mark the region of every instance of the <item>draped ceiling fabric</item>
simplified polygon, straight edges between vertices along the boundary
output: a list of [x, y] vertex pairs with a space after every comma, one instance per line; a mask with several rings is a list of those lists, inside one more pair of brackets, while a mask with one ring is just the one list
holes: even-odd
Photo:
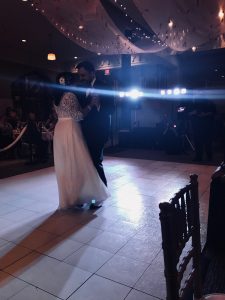
[[[185, 51], [193, 47], [202, 47], [206, 49], [215, 48], [220, 48], [222, 45], [223, 35], [225, 31], [225, 24], [219, 20], [218, 15], [220, 9], [225, 10], [225, 0], [176, 0], [134, 0], [135, 5], [142, 14], [147, 23], [149, 24], [161, 39], [165, 41], [170, 48], [176, 51]], [[167, 28], [169, 20], [173, 20], [174, 26], [172, 29]]]
[[[93, 52], [104, 54], [122, 54], [143, 53], [145, 52], [130, 42], [118, 29], [104, 9], [99, 0], [53, 0], [43, 1], [39, 0], [34, 2], [36, 9], [40, 10], [49, 20], [59, 30], [77, 44]], [[78, 29], [80, 25], [85, 27], [81, 30]]]
[[[36, 0], [34, 3], [34, 8], [46, 16], [53, 25], [65, 35], [77, 44], [90, 51], [103, 54], [130, 54], [159, 52], [165, 50], [169, 50], [173, 53], [190, 50], [193, 46], [200, 50], [225, 47], [225, 21], [219, 19], [218, 14], [221, 8], [223, 12], [225, 8], [225, 0], [137, 0], [131, 0], [127, 1], [117, 0], [44, 0]], [[149, 46], [142, 47], [141, 44], [135, 43], [121, 30], [121, 26], [105, 8], [104, 3], [109, 2], [119, 9], [124, 13], [123, 17], [133, 21], [140, 25], [140, 29], [147, 26], [149, 30], [154, 32], [154, 36], [149, 41]], [[169, 28], [168, 23], [171, 19], [173, 23], [173, 27]], [[84, 29], [78, 29], [81, 24]]]

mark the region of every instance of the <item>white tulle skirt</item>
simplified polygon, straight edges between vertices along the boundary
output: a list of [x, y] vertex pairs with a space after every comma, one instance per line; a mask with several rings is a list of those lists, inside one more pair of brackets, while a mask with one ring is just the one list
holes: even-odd
[[55, 128], [53, 144], [55, 169], [58, 186], [59, 198], [59, 208], [64, 209], [70, 208], [78, 204], [91, 203], [92, 200], [100, 201], [104, 201], [109, 195], [107, 188], [101, 180], [93, 164], [89, 154], [81, 132], [80, 125], [71, 118], [59, 118]]

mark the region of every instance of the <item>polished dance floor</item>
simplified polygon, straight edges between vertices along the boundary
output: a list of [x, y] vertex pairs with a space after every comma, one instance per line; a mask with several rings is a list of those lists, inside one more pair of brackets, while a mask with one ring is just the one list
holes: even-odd
[[76, 300], [148, 300], [165, 299], [165, 285], [163, 271], [163, 260], [161, 246], [161, 235], [158, 204], [163, 201], [167, 201], [182, 187], [189, 181], [189, 174], [194, 173], [199, 174], [199, 187], [202, 243], [205, 239], [209, 193], [210, 178], [216, 166], [113, 157], [106, 157], [105, 162], [105, 168], [108, 180], [111, 197], [104, 203], [103, 207], [97, 210], [78, 210], [61, 212], [57, 211], [58, 198], [56, 181], [53, 167], [46, 168], [0, 180], [0, 299], [22, 300], [26, 299], [43, 300], [63, 299]]

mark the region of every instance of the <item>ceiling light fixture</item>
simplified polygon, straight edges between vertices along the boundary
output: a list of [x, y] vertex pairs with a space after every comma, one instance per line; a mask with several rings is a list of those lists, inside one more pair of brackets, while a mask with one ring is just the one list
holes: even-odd
[[26, 39], [22, 39], [22, 42], [25, 43], [26, 43]]
[[52, 61], [56, 60], [56, 54], [52, 51], [53, 47], [52, 42], [52, 34], [47, 35], [49, 36], [49, 41], [50, 47], [49, 45], [50, 50], [47, 56], [47, 60]]
[[48, 60], [52, 61], [56, 60], [56, 55], [53, 53], [48, 53], [47, 58]]
[[85, 27], [83, 25], [79, 25], [78, 29], [79, 27], [79, 30], [81, 30]]

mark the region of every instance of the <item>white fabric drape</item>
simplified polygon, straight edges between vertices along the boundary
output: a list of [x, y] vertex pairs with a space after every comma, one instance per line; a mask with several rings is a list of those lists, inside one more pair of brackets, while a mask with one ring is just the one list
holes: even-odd
[[[112, 21], [102, 6], [99, 0], [63, 0], [53, 1], [55, 0], [41, 1], [35, 1], [35, 6], [41, 13], [45, 15], [54, 26], [77, 44], [93, 52], [104, 54], [118, 54], [123, 53], [125, 54], [140, 53], [146, 52], [134, 45], [119, 31], [117, 27]], [[84, 26], [83, 30], [79, 30], [80, 25]]]
[[[218, 19], [219, 8], [225, 9], [225, 1], [223, 0], [170, 0], [165, 1], [163, 0], [134, 0], [135, 5], [141, 13], [147, 23], [170, 48], [176, 51], [186, 51], [194, 46], [197, 47], [201, 45], [208, 44], [208, 48], [219, 48], [221, 45], [221, 39], [220, 35], [225, 32], [225, 24]], [[168, 26], [169, 19], [173, 21], [174, 25], [171, 30]]]
[[[65, 35], [77, 44], [90, 51], [103, 54], [128, 54], [157, 52], [167, 48], [173, 51], [186, 51], [194, 46], [198, 48], [207, 49], [224, 47], [225, 22], [218, 19], [219, 9], [225, 10], [225, 0], [139, 0], [131, 0], [124, 2], [127, 6], [127, 11], [129, 14], [129, 6], [133, 8], [131, 14], [135, 19], [135, 8], [141, 14], [145, 21], [158, 37], [161, 41], [165, 42], [165, 46], [152, 45], [144, 50], [136, 46], [127, 39], [114, 23], [104, 8], [99, 0], [50, 0], [46, 1], [40, 0], [34, 1], [34, 8], [46, 16], [53, 25]], [[169, 19], [173, 21], [174, 26], [170, 29], [168, 26]], [[80, 25], [84, 26], [83, 29], [78, 29]]]

